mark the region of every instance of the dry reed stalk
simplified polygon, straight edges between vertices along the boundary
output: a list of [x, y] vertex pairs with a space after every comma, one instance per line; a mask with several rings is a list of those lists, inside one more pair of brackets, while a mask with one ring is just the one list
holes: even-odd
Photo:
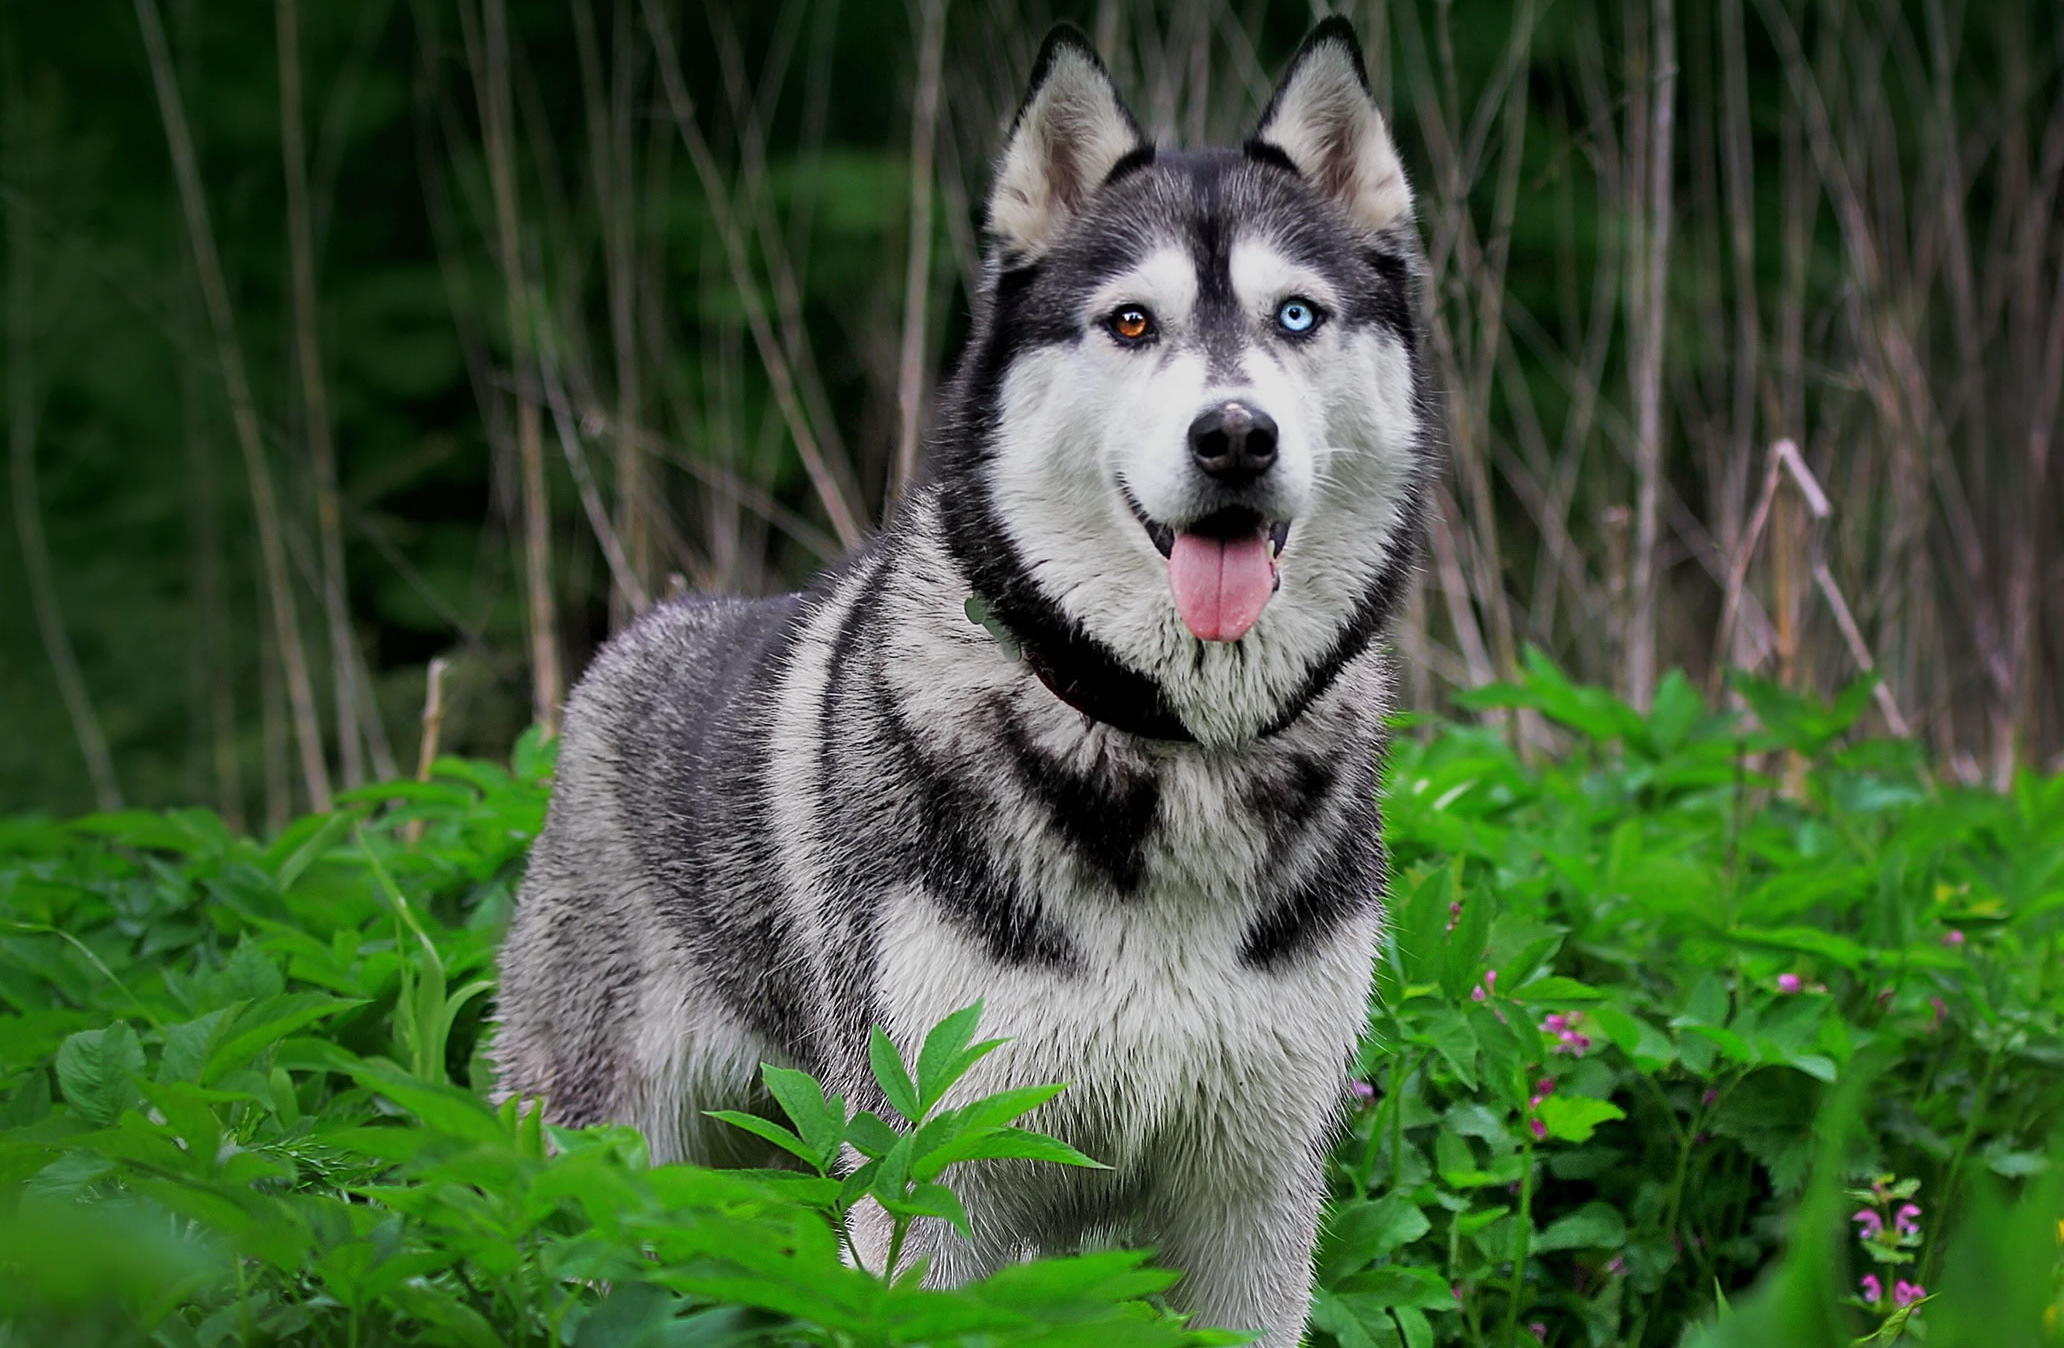
[[930, 292], [935, 148], [940, 108], [946, 0], [915, 0], [918, 58], [916, 97], [912, 116], [910, 217], [897, 386], [898, 434], [891, 493], [898, 494], [916, 473], [925, 388], [927, 312]]
[[[520, 379], [534, 377], [535, 362], [531, 283], [522, 243], [515, 157], [511, 59], [505, 0], [483, 0], [477, 20], [469, 5], [459, 5], [473, 77], [491, 193], [495, 250], [504, 285], [512, 362]], [[556, 736], [564, 690], [553, 585], [550, 504], [543, 463], [541, 411], [532, 401], [518, 401], [515, 413], [522, 528], [521, 537], [532, 674], [532, 716], [549, 737]]]
[[1634, 510], [1629, 629], [1626, 642], [1624, 688], [1636, 708], [1647, 708], [1657, 673], [1659, 562], [1664, 430], [1662, 422], [1668, 263], [1672, 218], [1673, 137], [1677, 74], [1674, 0], [1651, 0], [1643, 91], [1635, 106], [1646, 113], [1630, 178], [1647, 192], [1636, 218], [1639, 222], [1629, 321], [1630, 374], [1634, 407], [1636, 490]]
[[[609, 76], [605, 82], [590, 0], [571, 0], [587, 133], [589, 166], [601, 236], [617, 426], [636, 427], [642, 416], [642, 354], [639, 349], [640, 284], [644, 267], [638, 251], [639, 234], [636, 171], [636, 100], [639, 89], [637, 44], [628, 4], [614, 5]], [[612, 456], [614, 483], [614, 528], [622, 553], [621, 568], [641, 592], [654, 568], [655, 504], [648, 499], [658, 484], [648, 480], [646, 458], [624, 435], [617, 435]], [[623, 585], [615, 584], [611, 594], [611, 626], [620, 629], [643, 607]]]
[[[326, 812], [331, 805], [330, 788], [305, 652], [300, 638], [278, 503], [261, 436], [257, 412], [237, 339], [228, 290], [217, 251], [184, 109], [155, 0], [134, 0], [163, 126], [166, 135], [192, 255], [249, 483], [277, 654], [285, 677], [286, 695], [310, 808]], [[268, 802], [277, 815], [279, 802]]]
[[346, 787], [360, 786], [365, 777], [357, 682], [360, 659], [350, 617], [338, 495], [338, 473], [317, 322], [318, 304], [303, 122], [298, 0], [276, 0], [275, 11], [295, 361], [299, 373], [317, 523], [321, 595], [330, 648], [340, 778]]
[[[35, 274], [32, 228], [24, 210], [10, 211], [7, 284], [8, 302], [6, 333], [10, 476], [14, 519], [35, 623], [81, 753], [98, 809], [120, 809], [122, 796], [102, 726], [94, 707], [67, 630], [44, 532], [36, 470], [37, 402], [32, 278]], [[8, 124], [13, 130], [10, 160], [31, 142], [19, 80], [9, 79]], [[24, 192], [41, 177], [36, 165], [9, 164], [10, 175]]]
[[[415, 781], [427, 782], [438, 754], [444, 710], [444, 682], [450, 664], [445, 656], [431, 658], [426, 670], [426, 692], [420, 719], [420, 730]], [[405, 845], [412, 849], [417, 845], [424, 831], [425, 820], [418, 818], [409, 821], [404, 830]]]
[[[769, 181], [764, 106], [779, 94], [779, 71], [761, 80], [757, 93], [746, 81], [746, 59], [729, 11], [720, 5], [704, 7], [717, 47], [725, 91], [738, 132], [739, 183], [734, 210], [751, 225], [773, 303], [773, 323], [805, 414], [815, 434], [826, 468], [845, 499], [859, 508], [858, 465], [844, 443], [804, 320], [803, 273], [774, 213]], [[777, 28], [776, 47], [795, 37], [795, 22], [785, 22]], [[784, 21], [800, 15], [804, 0], [790, 0], [783, 13]], [[821, 151], [823, 129], [820, 122], [813, 141]], [[785, 58], [769, 62], [785, 68]]]
[[651, 598], [628, 560], [627, 554], [604, 505], [580, 443], [580, 433], [571, 414], [567, 394], [558, 377], [554, 352], [548, 339], [540, 343], [538, 367], [545, 401], [551, 413], [561, 448], [576, 485], [578, 497], [610, 571], [613, 592], [623, 594], [634, 614], [650, 606]]
[[745, 307], [749, 330], [793, 442], [842, 546], [856, 546], [861, 536], [860, 511], [847, 497], [819, 447], [819, 443], [804, 416], [790, 362], [777, 344], [749, 263], [728, 190], [694, 116], [694, 103], [686, 88], [667, 21], [655, 0], [643, 0], [644, 12], [670, 114], [704, 192], [729, 267], [731, 279]]

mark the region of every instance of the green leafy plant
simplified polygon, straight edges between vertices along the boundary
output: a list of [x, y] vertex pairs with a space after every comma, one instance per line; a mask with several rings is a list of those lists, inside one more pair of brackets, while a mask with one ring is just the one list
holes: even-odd
[[[1486, 716], [1533, 715], [1563, 739], [1552, 754], [1522, 754], [1493, 720], [1399, 735], [1384, 789], [1392, 917], [1317, 1259], [1311, 1347], [1839, 1343], [2058, 1344], [2064, 1182], [2064, 780], [2025, 773], [2004, 793], [1948, 786], [1903, 745], [1857, 742], [1846, 718], [1863, 703], [1717, 711], [1672, 677], [1644, 714], [1530, 656], [1514, 684], [1474, 695]], [[459, 1344], [1188, 1345], [1239, 1340], [1173, 1321], [1153, 1301], [1175, 1275], [1126, 1250], [1024, 1264], [962, 1289], [925, 1288], [915, 1224], [965, 1222], [954, 1189], [957, 1162], [1092, 1163], [1021, 1125], [1060, 1085], [971, 1097], [973, 1070], [1000, 1042], [978, 1038], [979, 1005], [960, 1009], [903, 1052], [873, 1037], [871, 1102], [842, 1101], [803, 1072], [764, 1068], [769, 1115], [722, 1115], [794, 1164], [784, 1171], [648, 1166], [643, 1139], [625, 1128], [552, 1129], [514, 1104], [492, 1107], [481, 1049], [493, 950], [550, 781], [550, 747], [527, 738], [510, 767], [441, 759], [427, 780], [369, 787], [263, 841], [236, 835], [203, 810], [0, 822], [0, 1344]], [[855, 1214], [878, 1203], [891, 1235], [876, 1268], [853, 1257]]]
[[[1066, 1088], [1057, 1084], [1008, 1089], [953, 1109], [940, 1108], [945, 1095], [979, 1060], [1008, 1041], [1000, 1039], [972, 1042], [981, 1008], [979, 1001], [946, 1017], [927, 1034], [912, 1075], [881, 1028], [872, 1029], [868, 1057], [875, 1082], [904, 1126], [899, 1129], [871, 1111], [853, 1110], [806, 1073], [770, 1064], [762, 1065], [763, 1082], [793, 1124], [793, 1130], [754, 1114], [712, 1110], [710, 1115], [750, 1132], [797, 1158], [828, 1183], [815, 1191], [856, 1262], [849, 1221], [854, 1204], [865, 1198], [878, 1203], [891, 1219], [892, 1236], [879, 1275], [893, 1285], [905, 1271], [900, 1261], [912, 1222], [924, 1216], [950, 1222], [963, 1236], [971, 1234], [961, 1199], [939, 1177], [949, 1165], [971, 1160], [1022, 1159], [1104, 1169], [1098, 1162], [1054, 1138], [1011, 1125]], [[863, 1159], [849, 1168], [840, 1165], [848, 1151]], [[922, 1277], [923, 1266], [913, 1264], [907, 1276]]]

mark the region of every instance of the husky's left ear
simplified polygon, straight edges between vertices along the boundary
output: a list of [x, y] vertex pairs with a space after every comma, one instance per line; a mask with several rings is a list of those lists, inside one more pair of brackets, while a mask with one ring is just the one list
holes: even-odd
[[1291, 61], [1250, 142], [1283, 155], [1302, 176], [1344, 208], [1357, 224], [1376, 232], [1411, 216], [1412, 198], [1403, 168], [1369, 87], [1358, 43], [1350, 23], [1336, 15], [1321, 22], [1309, 35]]
[[999, 243], [1027, 258], [1042, 253], [1063, 224], [1128, 157], [1152, 155], [1152, 146], [1120, 98], [1106, 70], [1084, 35], [1065, 23], [1052, 30], [1038, 55], [1025, 100], [1013, 123], [988, 205], [988, 227]]

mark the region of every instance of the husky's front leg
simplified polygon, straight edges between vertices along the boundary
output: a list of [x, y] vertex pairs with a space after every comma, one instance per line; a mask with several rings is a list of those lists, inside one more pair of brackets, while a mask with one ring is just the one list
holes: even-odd
[[1192, 1325], [1261, 1331], [1258, 1348], [1297, 1348], [1308, 1316], [1317, 1221], [1324, 1193], [1323, 1164], [1315, 1149], [1298, 1148], [1296, 1154], [1250, 1158], [1252, 1166], [1235, 1185], [1213, 1186], [1209, 1172], [1165, 1178], [1150, 1207], [1148, 1240], [1158, 1248], [1156, 1262], [1184, 1274], [1167, 1295], [1172, 1308], [1190, 1314]]

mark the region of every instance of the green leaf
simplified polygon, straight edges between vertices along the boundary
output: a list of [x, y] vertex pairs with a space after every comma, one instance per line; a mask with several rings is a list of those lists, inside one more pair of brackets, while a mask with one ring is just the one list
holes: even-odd
[[1371, 1307], [1408, 1307], [1437, 1310], [1453, 1309], [1455, 1305], [1453, 1293], [1447, 1281], [1431, 1268], [1391, 1266], [1366, 1271], [1352, 1276], [1341, 1285], [1342, 1294], [1352, 1301]]
[[980, 1018], [982, 1003], [979, 1000], [944, 1017], [927, 1034], [918, 1055], [916, 1087], [920, 1113], [928, 1112], [973, 1061], [961, 1062], [962, 1054], [972, 1039]]
[[1515, 1000], [1530, 1004], [1555, 1004], [1588, 1003], [1605, 1000], [1608, 994], [1602, 990], [1574, 979], [1552, 974], [1512, 988], [1508, 994]]
[[804, 1158], [811, 1161], [820, 1172], [829, 1172], [844, 1139], [846, 1124], [843, 1101], [836, 1096], [827, 1097], [818, 1082], [807, 1073], [771, 1064], [762, 1064], [762, 1078], [768, 1089], [794, 1124], [796, 1132], [810, 1151]]
[[1323, 1228], [1318, 1259], [1322, 1281], [1332, 1282], [1375, 1261], [1389, 1257], [1395, 1251], [1428, 1233], [1432, 1224], [1419, 1207], [1404, 1195], [1394, 1193], [1377, 1200], [1357, 1199], [1336, 1208]]
[[1441, 1010], [1426, 1020], [1423, 1034], [1425, 1039], [1440, 1055], [1466, 1088], [1474, 1090], [1478, 1084], [1476, 1061], [1479, 1048], [1477, 1037], [1465, 1012], [1461, 1008], [1449, 1007]]
[[967, 1214], [958, 1196], [949, 1188], [936, 1182], [921, 1182], [913, 1186], [906, 1201], [909, 1208], [917, 1214], [934, 1216], [949, 1221], [963, 1237], [972, 1237]]
[[754, 1114], [727, 1110], [704, 1111], [706, 1116], [730, 1124], [767, 1141], [822, 1171], [825, 1167], [819, 1162], [816, 1152], [797, 1135], [777, 1123]]
[[1605, 1122], [1626, 1118], [1624, 1111], [1608, 1101], [1573, 1095], [1551, 1094], [1542, 1100], [1536, 1111], [1550, 1138], [1579, 1143], [1588, 1141], [1596, 1127]]
[[922, 1120], [924, 1111], [920, 1108], [916, 1091], [891, 1040], [879, 1026], [871, 1027], [869, 1041], [869, 1059], [872, 1073], [890, 1105], [904, 1118], [914, 1124]]
[[878, 1116], [869, 1111], [857, 1111], [847, 1123], [845, 1130], [845, 1140], [865, 1155], [876, 1158], [883, 1156], [896, 1145], [901, 1136]]
[[101, 1126], [111, 1126], [123, 1110], [136, 1103], [140, 1095], [135, 1080], [142, 1073], [145, 1059], [138, 1037], [124, 1021], [101, 1029], [77, 1032], [67, 1037], [58, 1050], [56, 1064], [61, 1093], [74, 1112], [89, 1122]]
[[1110, 1169], [1107, 1165], [1054, 1138], [1038, 1133], [1011, 1127], [995, 1129], [974, 1141], [959, 1159], [1028, 1159], [1093, 1169]]
[[1618, 1249], [1626, 1243], [1628, 1233], [1624, 1217], [1618, 1210], [1603, 1202], [1592, 1202], [1555, 1220], [1532, 1240], [1531, 1249], [1538, 1253], [1572, 1249]]

